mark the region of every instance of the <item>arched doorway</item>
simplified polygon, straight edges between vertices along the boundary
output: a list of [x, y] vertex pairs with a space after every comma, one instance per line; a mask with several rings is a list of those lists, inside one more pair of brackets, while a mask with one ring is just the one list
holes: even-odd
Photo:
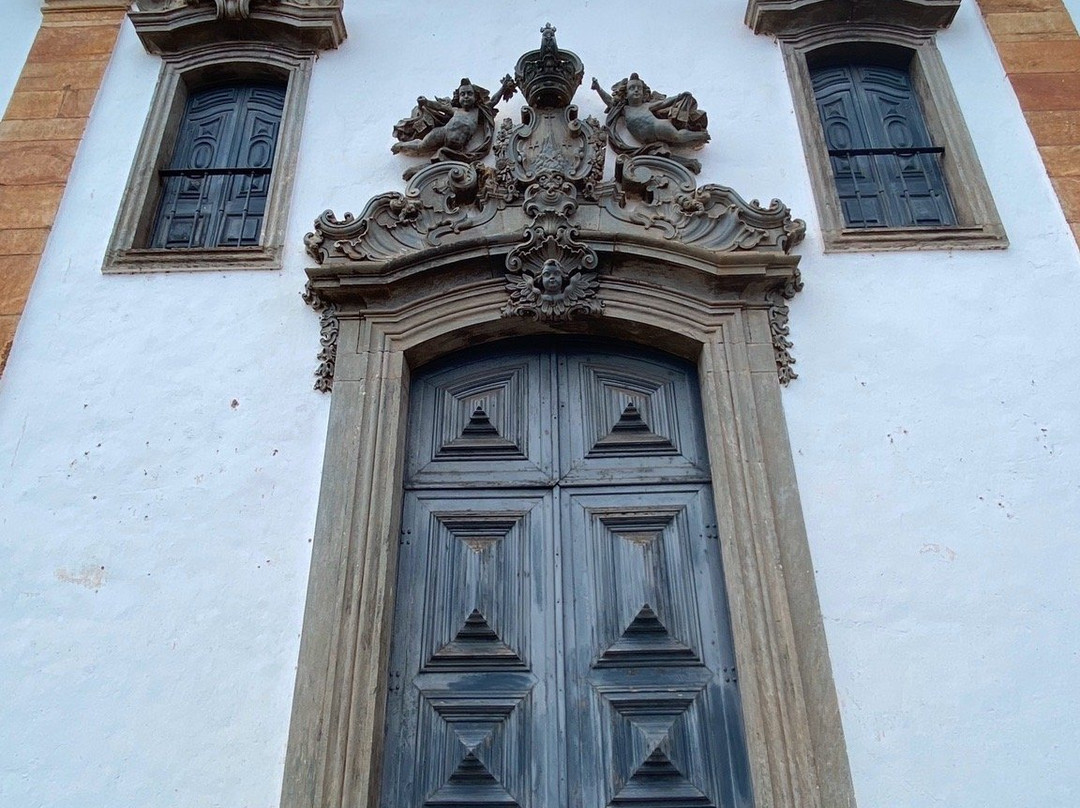
[[413, 377], [409, 408], [394, 620], [392, 624], [381, 806], [417, 806], [750, 806], [752, 799], [712, 486], [696, 368], [684, 360], [630, 346], [562, 337], [461, 352], [422, 369]]

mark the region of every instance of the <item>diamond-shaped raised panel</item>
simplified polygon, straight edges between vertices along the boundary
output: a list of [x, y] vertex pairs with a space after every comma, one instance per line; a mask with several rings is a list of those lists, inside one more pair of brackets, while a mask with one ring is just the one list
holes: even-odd
[[649, 605], [645, 604], [624, 631], [618, 640], [601, 654], [595, 667], [626, 667], [678, 665], [699, 665], [702, 661], [691, 648], [673, 637]]
[[541, 483], [552, 479], [551, 412], [551, 390], [542, 386], [542, 380], [550, 374], [550, 361], [541, 356], [495, 356], [422, 375], [413, 390], [410, 409], [415, 428], [410, 432], [406, 476], [410, 485], [509, 486], [519, 483]]
[[460, 671], [485, 670], [527, 670], [527, 666], [515, 652], [500, 639], [479, 610], [474, 609], [453, 640], [440, 648], [425, 665], [425, 670], [455, 670]]
[[416, 789], [425, 796], [425, 805], [510, 805], [520, 802], [513, 795], [520, 787], [519, 761], [527, 759], [530, 751], [531, 693], [537, 682], [529, 673], [454, 675], [425, 673], [418, 676], [415, 682], [421, 697], [416, 756], [414, 772]]
[[707, 460], [701, 449], [700, 398], [692, 367], [653, 358], [647, 351], [640, 357], [617, 357], [585, 354], [568, 358], [560, 368], [576, 417], [562, 424], [570, 440], [562, 444], [562, 480], [564, 484], [611, 481], [616, 478], [623, 481], [668, 481], [707, 478]]
[[674, 408], [675, 398], [670, 381], [629, 378], [625, 371], [603, 366], [585, 365], [583, 383], [586, 425], [586, 436], [592, 436], [592, 443], [587, 456], [677, 454], [678, 450], [672, 438], [678, 427], [678, 415]]
[[629, 806], [636, 808], [711, 808], [714, 803], [680, 772], [662, 750], [658, 748], [646, 759], [611, 801], [610, 805], [618, 807]]
[[438, 429], [435, 457], [524, 458], [524, 366], [504, 369], [475, 379], [467, 378], [440, 389], [441, 396], [437, 399], [435, 417]]
[[423, 618], [426, 650], [421, 668], [426, 671], [487, 671], [528, 670], [522, 641], [528, 633], [529, 614], [521, 581], [530, 568], [532, 547], [525, 535], [534, 528], [528, 513], [484, 509], [527, 504], [534, 507], [536, 500], [470, 498], [465, 500], [432, 500], [432, 505], [453, 505], [463, 510], [433, 510], [429, 516], [426, 562], [429, 587]]
[[451, 806], [463, 808], [472, 808], [472, 806], [504, 806], [511, 808], [520, 805], [486, 768], [471, 751], [460, 763], [445, 785], [440, 788], [425, 801], [424, 806]]

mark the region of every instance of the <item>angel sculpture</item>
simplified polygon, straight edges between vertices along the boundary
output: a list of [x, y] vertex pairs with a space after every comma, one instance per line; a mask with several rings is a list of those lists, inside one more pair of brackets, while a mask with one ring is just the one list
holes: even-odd
[[[670, 155], [667, 146], [687, 146], [699, 148], [711, 139], [707, 129], [707, 114], [698, 108], [696, 100], [688, 91], [669, 97], [654, 91], [635, 72], [620, 81], [612, 87], [612, 94], [605, 93], [595, 76], [591, 85], [605, 103], [607, 112], [606, 125], [612, 147], [621, 154], [661, 154], [672, 157], [696, 171], [700, 169], [700, 164], [695, 160]], [[625, 140], [620, 132], [623, 127], [640, 145], [635, 146]]]
[[[487, 89], [474, 84], [467, 78], [463, 78], [451, 97], [430, 99], [420, 96], [411, 116], [400, 121], [393, 127], [393, 135], [399, 142], [393, 144], [391, 152], [417, 156], [432, 155], [431, 162], [456, 161], [471, 163], [483, 159], [491, 150], [495, 126], [496, 104], [511, 97], [516, 89], [511, 78], [506, 76], [493, 99]], [[406, 172], [406, 180], [419, 169], [415, 168]]]
[[503, 314], [529, 316], [544, 320], [559, 319], [580, 312], [598, 312], [603, 304], [593, 299], [598, 282], [595, 273], [568, 272], [557, 259], [548, 258], [538, 272], [526, 270], [519, 275], [507, 275], [507, 289], [511, 294], [511, 300], [504, 309]]

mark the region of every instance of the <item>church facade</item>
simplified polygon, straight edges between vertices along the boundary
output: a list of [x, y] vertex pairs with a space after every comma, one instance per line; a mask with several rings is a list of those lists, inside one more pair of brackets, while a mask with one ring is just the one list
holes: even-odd
[[0, 539], [4, 609], [1, 798], [12, 805], [497, 806], [783, 806], [1076, 804], [1077, 662], [1080, 405], [1068, 362], [1078, 343], [1069, 301], [1080, 291], [1080, 10], [1060, 0], [730, 0], [631, 10], [615, 3], [459, 4], [270, 0], [48, 0], [7, 11], [13, 45], [0, 63], [0, 338]]

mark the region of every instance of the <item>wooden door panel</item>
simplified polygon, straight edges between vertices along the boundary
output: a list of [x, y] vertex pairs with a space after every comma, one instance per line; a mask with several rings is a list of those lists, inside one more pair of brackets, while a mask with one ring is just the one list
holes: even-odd
[[552, 492], [476, 491], [407, 491], [400, 549], [395, 635], [391, 661], [384, 805], [403, 806], [551, 804], [558, 795], [537, 790], [530, 772], [534, 762], [556, 766], [557, 748], [549, 730], [559, 722], [551, 695], [555, 688], [556, 662], [546, 651], [558, 644], [553, 635]]
[[700, 398], [692, 369], [640, 356], [613, 356], [607, 353], [573, 353], [559, 358], [559, 388], [565, 391], [557, 403], [563, 433], [560, 483], [565, 485], [588, 482], [650, 483], [691, 479], [708, 479], [700, 421]]
[[645, 486], [561, 492], [564, 545], [564, 591], [573, 594], [565, 614], [566, 663], [570, 781], [579, 785], [582, 805], [749, 806], [733, 660], [726, 612], [717, 597], [722, 590], [717, 542], [711, 529], [712, 500], [707, 484], [677, 487]]
[[406, 477], [412, 487], [458, 485], [493, 487], [552, 483], [553, 416], [551, 409], [551, 362], [546, 353], [519, 354], [499, 356], [425, 375], [413, 386], [413, 417]]

